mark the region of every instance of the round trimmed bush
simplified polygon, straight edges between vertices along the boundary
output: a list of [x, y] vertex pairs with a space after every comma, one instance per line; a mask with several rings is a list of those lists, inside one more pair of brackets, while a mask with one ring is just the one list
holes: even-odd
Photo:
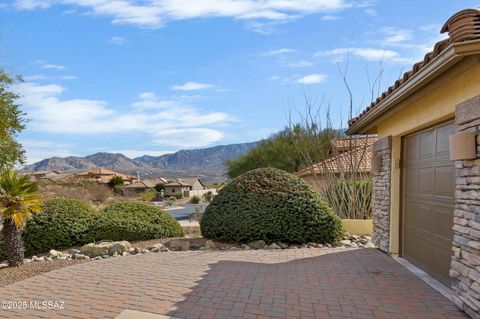
[[97, 221], [95, 237], [98, 240], [123, 240], [132, 241], [171, 237], [178, 237], [183, 236], [183, 231], [179, 223], [170, 215], [162, 210], [145, 203], [137, 202], [120, 202], [111, 205], [102, 210]]
[[311, 242], [332, 243], [338, 240], [342, 234], [342, 226], [340, 220], [315, 190], [297, 176], [278, 169], [270, 168], [260, 168], [248, 172], [234, 179], [219, 192], [206, 209], [200, 224], [203, 237], [229, 242], [247, 243], [256, 240], [263, 240], [267, 242], [303, 243]]
[[39, 253], [47, 252], [51, 249], [62, 249], [77, 245], [85, 244], [93, 241], [92, 232], [95, 224], [96, 212], [91, 205], [75, 199], [57, 198], [44, 200], [42, 212], [34, 215], [28, 220], [23, 234], [24, 242], [27, 256]]

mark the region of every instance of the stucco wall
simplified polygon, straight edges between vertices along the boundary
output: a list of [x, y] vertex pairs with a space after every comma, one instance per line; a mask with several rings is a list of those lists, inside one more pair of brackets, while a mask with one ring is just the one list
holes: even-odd
[[468, 99], [478, 95], [480, 91], [480, 66], [478, 57], [474, 56], [465, 60], [423, 88], [416, 94], [395, 107], [396, 111], [385, 114], [368, 132], [374, 132], [382, 136], [392, 136], [391, 195], [390, 240], [390, 254], [399, 254], [399, 243], [401, 188], [401, 145], [402, 137], [409, 134], [446, 121], [451, 120], [455, 117], [455, 106]]

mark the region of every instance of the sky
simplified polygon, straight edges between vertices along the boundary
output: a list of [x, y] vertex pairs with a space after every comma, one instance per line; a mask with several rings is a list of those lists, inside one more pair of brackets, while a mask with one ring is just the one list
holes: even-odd
[[[10, 88], [21, 96], [19, 102], [29, 121], [25, 130], [17, 137], [26, 150], [28, 164], [52, 156], [83, 156], [98, 152], [120, 152], [132, 158], [146, 154], [159, 155], [180, 150], [260, 140], [288, 125], [290, 117], [298, 121], [309, 103], [324, 120], [328, 109], [334, 127], [347, 127], [349, 98], [341, 75], [345, 73], [353, 94], [354, 114], [362, 110], [374, 98], [432, 49], [436, 42], [447, 36], [440, 34], [441, 26], [450, 16], [461, 9], [480, 6], [480, 0], [399, 1], [383, 0], [44, 0], [0, 0], [0, 65], [10, 73], [22, 75], [25, 81]], [[372, 94], [372, 82], [377, 84]]]

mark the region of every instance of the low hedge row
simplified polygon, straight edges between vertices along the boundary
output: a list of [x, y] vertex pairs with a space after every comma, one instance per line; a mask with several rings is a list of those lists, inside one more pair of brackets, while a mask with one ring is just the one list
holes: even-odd
[[24, 230], [24, 242], [27, 256], [49, 251], [51, 249], [64, 249], [72, 246], [81, 245], [99, 240], [126, 240], [130, 241], [183, 236], [183, 230], [177, 221], [171, 216], [163, 211], [148, 204], [137, 202], [120, 202], [109, 206], [97, 213], [90, 205], [78, 200], [72, 199], [55, 198], [44, 201], [43, 211], [29, 219]]

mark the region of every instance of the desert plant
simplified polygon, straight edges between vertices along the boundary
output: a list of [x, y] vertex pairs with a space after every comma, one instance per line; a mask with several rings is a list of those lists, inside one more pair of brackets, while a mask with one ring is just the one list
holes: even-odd
[[121, 202], [110, 205], [101, 211], [96, 222], [96, 227], [95, 236], [96, 240], [126, 240], [131, 241], [170, 237], [176, 237], [183, 236], [183, 231], [180, 225], [172, 216], [158, 208], [142, 202]]
[[2, 229], [5, 247], [5, 253], [9, 266], [17, 266], [23, 263], [25, 247], [22, 237], [22, 231], [28, 218], [34, 214], [40, 212], [42, 203], [41, 199], [37, 194], [38, 188], [36, 183], [30, 181], [27, 175], [20, 176], [14, 171], [10, 170], [4, 172], [0, 177], [0, 215], [3, 219], [3, 229]]
[[168, 198], [166, 205], [168, 206], [172, 206], [176, 204], [177, 203], [177, 199], [174, 197], [172, 196]]
[[205, 202], [210, 203], [212, 201], [213, 197], [213, 193], [211, 191], [207, 191], [209, 192], [204, 193], [202, 197]]
[[142, 201], [150, 202], [150, 201], [154, 200], [157, 195], [157, 191], [154, 189], [149, 189], [141, 194], [141, 197]]
[[260, 239], [269, 242], [303, 243], [310, 242], [331, 243], [337, 241], [342, 234], [342, 228], [340, 220], [317, 192], [302, 180], [294, 175], [278, 169], [268, 168], [262, 168], [250, 171], [236, 178], [221, 190], [206, 209], [200, 222], [202, 233], [205, 237], [230, 242], [247, 242]]
[[190, 199], [190, 203], [193, 204], [199, 204], [201, 199], [200, 198], [199, 196], [194, 196]]
[[76, 199], [53, 198], [44, 201], [42, 213], [34, 216], [28, 220], [24, 233], [24, 237], [26, 252], [29, 255], [45, 252], [47, 252], [51, 249], [60, 249], [67, 248], [72, 246], [85, 244], [93, 241], [92, 231], [95, 225], [96, 212], [91, 205]]
[[182, 199], [183, 198], [183, 194], [180, 192], [178, 192], [174, 194], [174, 197], [177, 199]]
[[112, 188], [114, 188], [116, 186], [120, 186], [124, 185], [124, 180], [122, 176], [113, 176], [108, 183], [108, 185]]
[[154, 188], [158, 193], [160, 193], [165, 190], [165, 183], [159, 183], [155, 185]]
[[0, 239], [0, 262], [5, 260], [6, 258], [5, 249], [5, 245], [2, 239]]

